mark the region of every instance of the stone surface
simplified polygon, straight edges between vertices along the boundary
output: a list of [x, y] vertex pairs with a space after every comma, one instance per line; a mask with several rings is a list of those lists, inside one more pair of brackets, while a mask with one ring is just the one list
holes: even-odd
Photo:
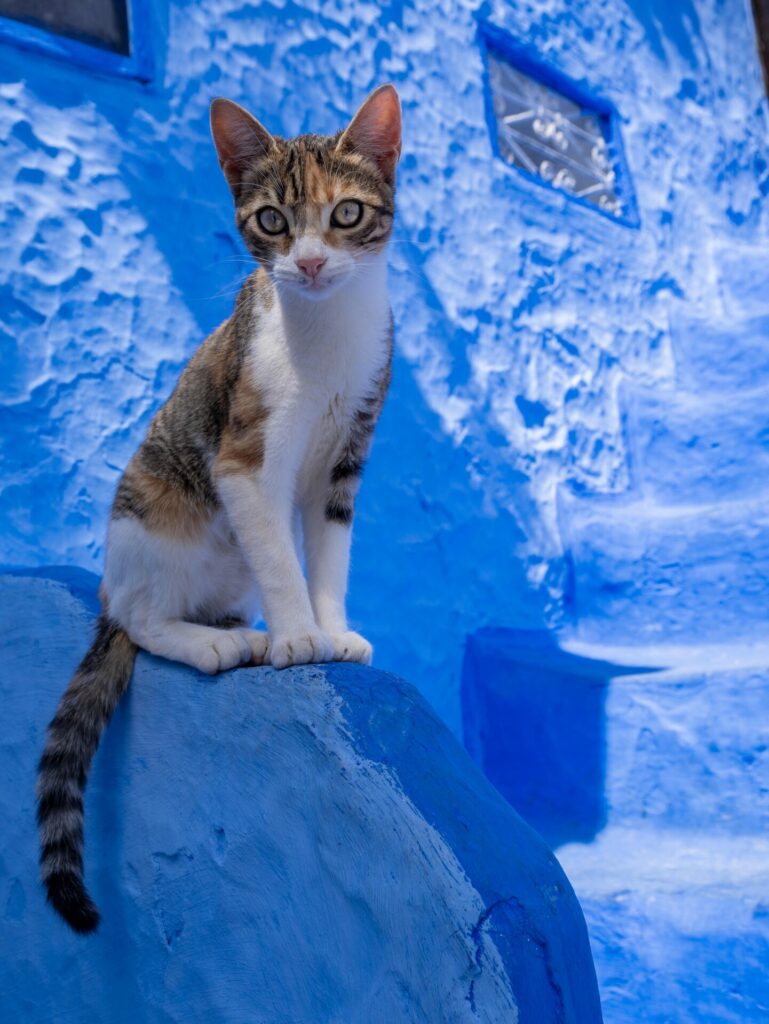
[[288, 670], [244, 669], [214, 678], [140, 654], [133, 682], [96, 755], [86, 799], [86, 877], [104, 917], [100, 931], [86, 939], [71, 934], [46, 905], [37, 879], [33, 784], [44, 728], [74, 667], [88, 645], [95, 600], [95, 577], [66, 570], [0, 577], [1, 694], [4, 711], [0, 757], [3, 830], [0, 842], [0, 980], [4, 1019], [32, 1024], [71, 1019], [81, 1024], [133, 1024], [137, 1021], [380, 1024], [486, 1021], [490, 1024], [601, 1024], [595, 976], [582, 913], [565, 876], [542, 840], [509, 808], [413, 688], [398, 677], [362, 667], [335, 665]]

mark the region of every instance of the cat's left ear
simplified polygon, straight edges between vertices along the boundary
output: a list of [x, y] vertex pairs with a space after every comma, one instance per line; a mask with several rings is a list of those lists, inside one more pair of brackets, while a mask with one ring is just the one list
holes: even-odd
[[357, 152], [376, 163], [389, 185], [394, 184], [395, 172], [401, 150], [401, 111], [399, 97], [393, 85], [387, 84], [376, 89], [361, 106], [351, 122], [340, 138], [337, 148], [340, 152], [348, 151]]
[[245, 170], [256, 160], [270, 151], [275, 145], [274, 139], [261, 123], [243, 108], [232, 101], [222, 98], [215, 98], [210, 105], [211, 129], [220, 164], [231, 189], [234, 194], [241, 182]]

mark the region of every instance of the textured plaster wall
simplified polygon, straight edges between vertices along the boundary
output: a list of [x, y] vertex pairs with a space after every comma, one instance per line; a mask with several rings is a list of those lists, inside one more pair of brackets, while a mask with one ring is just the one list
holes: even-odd
[[[554, 0], [480, 5], [453, 0], [384, 4], [347, 1], [249, 4], [237, 0], [173, 1], [154, 5], [155, 78], [148, 84], [106, 78], [4, 45], [0, 62], [0, 192], [3, 253], [0, 277], [1, 452], [0, 558], [19, 563], [68, 562], [99, 570], [106, 513], [118, 474], [191, 351], [228, 312], [247, 264], [232, 225], [230, 200], [208, 137], [207, 108], [213, 95], [225, 94], [249, 106], [276, 132], [335, 131], [373, 85], [390, 78], [402, 92], [406, 128], [392, 278], [398, 345], [394, 388], [363, 489], [352, 580], [352, 617], [372, 637], [382, 667], [403, 667], [452, 725], [457, 725], [457, 693], [463, 638], [483, 624], [537, 626], [591, 613], [576, 605], [558, 518], [559, 489], [598, 495], [620, 494], [631, 485], [619, 394], [627, 379], [660, 387], [676, 379], [669, 324], [690, 316], [729, 321], [744, 266], [763, 258], [768, 235], [763, 196], [768, 184], [761, 80], [747, 8], [743, 1]], [[530, 183], [494, 159], [484, 109], [482, 60], [475, 34], [479, 14], [505, 29], [542, 59], [613, 101], [622, 116], [625, 148], [640, 207], [641, 229], [622, 227]]]

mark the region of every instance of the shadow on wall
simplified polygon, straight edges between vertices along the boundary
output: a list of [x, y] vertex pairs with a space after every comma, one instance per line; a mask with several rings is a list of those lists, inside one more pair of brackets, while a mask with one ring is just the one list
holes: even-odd
[[590, 842], [606, 823], [605, 770], [606, 765], [605, 704], [609, 682], [617, 676], [645, 671], [637, 667], [621, 666], [576, 655], [560, 648], [555, 635], [547, 631], [486, 628], [471, 635], [467, 641], [462, 677], [461, 697], [464, 740], [467, 750], [504, 797], [554, 848], [568, 842]]

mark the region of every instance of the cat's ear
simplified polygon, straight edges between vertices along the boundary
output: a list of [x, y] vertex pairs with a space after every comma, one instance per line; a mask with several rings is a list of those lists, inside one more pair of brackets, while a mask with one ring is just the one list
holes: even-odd
[[396, 168], [401, 150], [401, 111], [399, 97], [393, 85], [387, 84], [376, 89], [361, 106], [340, 139], [337, 148], [340, 152], [349, 151], [356, 152], [374, 161], [389, 184], [394, 184]]
[[275, 143], [273, 138], [263, 125], [243, 108], [232, 101], [222, 98], [217, 98], [212, 101], [210, 113], [212, 134], [222, 170], [233, 192], [240, 184], [243, 174], [249, 165], [272, 149]]

